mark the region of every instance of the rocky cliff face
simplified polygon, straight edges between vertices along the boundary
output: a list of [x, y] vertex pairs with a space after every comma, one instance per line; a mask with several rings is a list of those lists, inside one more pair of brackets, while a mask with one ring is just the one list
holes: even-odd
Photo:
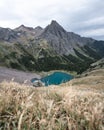
[[93, 43], [95, 41], [94, 39], [81, 37], [81, 36], [76, 34], [72, 32], [68, 32], [55, 21], [52, 21], [50, 25], [47, 26], [41, 34], [39, 38], [41, 39], [39, 40], [43, 39], [47, 39], [46, 40], [53, 48], [57, 53], [62, 55], [64, 54], [66, 55], [75, 53], [74, 52], [74, 48], [78, 48], [79, 46], [82, 47], [87, 44], [89, 43]]
[[16, 32], [11, 29], [7, 28], [1, 28], [0, 26], [0, 41], [2, 41], [13, 42], [17, 40], [18, 36]]
[[[32, 37], [32, 35], [34, 39], [36, 36], [39, 36], [43, 29], [39, 26], [35, 28], [29, 27], [27, 27], [23, 25], [19, 26], [19, 27], [14, 29], [14, 32], [15, 30], [20, 36], [23, 35], [26, 37]], [[19, 34], [19, 33], [20, 33], [21, 34]]]
[[[91, 38], [86, 38], [72, 32], [68, 32], [60, 25], [55, 21], [54, 20], [44, 29], [40, 27], [33, 28], [22, 25], [15, 29], [14, 30], [6, 28], [0, 28], [0, 46], [1, 50], [0, 55], [2, 58], [2, 63], [4, 62], [5, 65], [8, 64], [8, 66], [17, 68], [16, 67], [17, 64], [18, 68], [23, 68], [28, 69], [30, 66], [30, 70], [44, 70], [63, 69], [79, 71], [81, 72], [82, 71], [89, 67], [90, 64], [103, 57], [104, 55], [104, 41], [98, 41]], [[6, 46], [10, 45], [9, 46], [9, 47]]]

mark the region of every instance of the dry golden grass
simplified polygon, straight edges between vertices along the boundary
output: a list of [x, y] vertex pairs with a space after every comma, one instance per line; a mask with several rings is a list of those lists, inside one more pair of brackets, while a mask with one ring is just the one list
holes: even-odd
[[75, 89], [77, 88], [67, 84], [64, 84], [64, 86], [58, 86], [60, 87], [55, 86], [40, 88], [34, 88], [30, 86], [22, 85], [12, 82], [4, 82], [0, 83], [0, 130], [104, 130], [104, 91], [102, 92], [88, 89], [88, 91], [80, 89]]
[[[98, 70], [94, 70], [86, 73], [81, 76], [81, 78], [77, 78], [72, 80], [67, 84], [69, 84], [73, 85], [76, 89], [81, 89], [82, 91], [82, 89], [86, 90], [90, 90], [88, 89], [95, 91], [99, 91], [100, 92], [104, 91], [104, 69], [96, 69]], [[85, 75], [87, 76], [84, 76]]]

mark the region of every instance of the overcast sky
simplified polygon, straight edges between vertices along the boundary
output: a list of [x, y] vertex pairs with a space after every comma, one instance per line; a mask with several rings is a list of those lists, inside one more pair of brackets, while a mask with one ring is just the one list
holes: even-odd
[[22, 24], [27, 25], [25, 26], [35, 27], [39, 25], [42, 27], [44, 27], [48, 25], [51, 21], [52, 20], [56, 20], [60, 24], [68, 31], [72, 31], [79, 34], [83, 36], [92, 37], [96, 39], [104, 40], [104, 0], [0, 0], [0, 26], [3, 27], [7, 27], [14, 28], [21, 25]]

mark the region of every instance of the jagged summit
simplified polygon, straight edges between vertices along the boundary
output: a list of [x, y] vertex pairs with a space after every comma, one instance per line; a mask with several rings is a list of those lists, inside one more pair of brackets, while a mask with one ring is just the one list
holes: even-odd
[[59, 37], [62, 37], [65, 32], [66, 34], [66, 31], [64, 29], [57, 21], [53, 20], [52, 20], [50, 24], [45, 28], [44, 33], [50, 33]]
[[21, 25], [13, 30], [17, 31], [33, 31], [35, 29], [32, 27], [28, 27], [22, 24], [23, 25]]
[[26, 27], [26, 26], [22, 24], [23, 25], [18, 26], [21, 27]]
[[36, 29], [34, 30], [42, 30], [44, 29], [40, 26], [38, 26], [34, 28]]
[[[55, 26], [53, 25], [58, 26], [59, 26], [59, 24], [56, 20], [52, 20], [50, 24], [51, 25]], [[60, 24], [60, 26], [61, 26], [61, 25]]]

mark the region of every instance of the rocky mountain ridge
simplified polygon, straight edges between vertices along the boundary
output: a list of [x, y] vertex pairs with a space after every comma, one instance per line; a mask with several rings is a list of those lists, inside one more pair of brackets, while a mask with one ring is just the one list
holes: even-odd
[[0, 48], [1, 52], [0, 53], [2, 66], [3, 65], [10, 67], [26, 70], [36, 70], [40, 71], [44, 70], [46, 71], [56, 69], [62, 69], [71, 70], [79, 72], [81, 72], [89, 67], [91, 63], [92, 63], [98, 60], [103, 57], [104, 57], [104, 41], [98, 41], [91, 38], [86, 38], [72, 32], [68, 32], [59, 24], [54, 20], [52, 20], [52, 22], [47, 26], [44, 29], [39, 26], [35, 28], [29, 27], [22, 25], [17, 28], [13, 29], [14, 30], [7, 28], [0, 28]]

